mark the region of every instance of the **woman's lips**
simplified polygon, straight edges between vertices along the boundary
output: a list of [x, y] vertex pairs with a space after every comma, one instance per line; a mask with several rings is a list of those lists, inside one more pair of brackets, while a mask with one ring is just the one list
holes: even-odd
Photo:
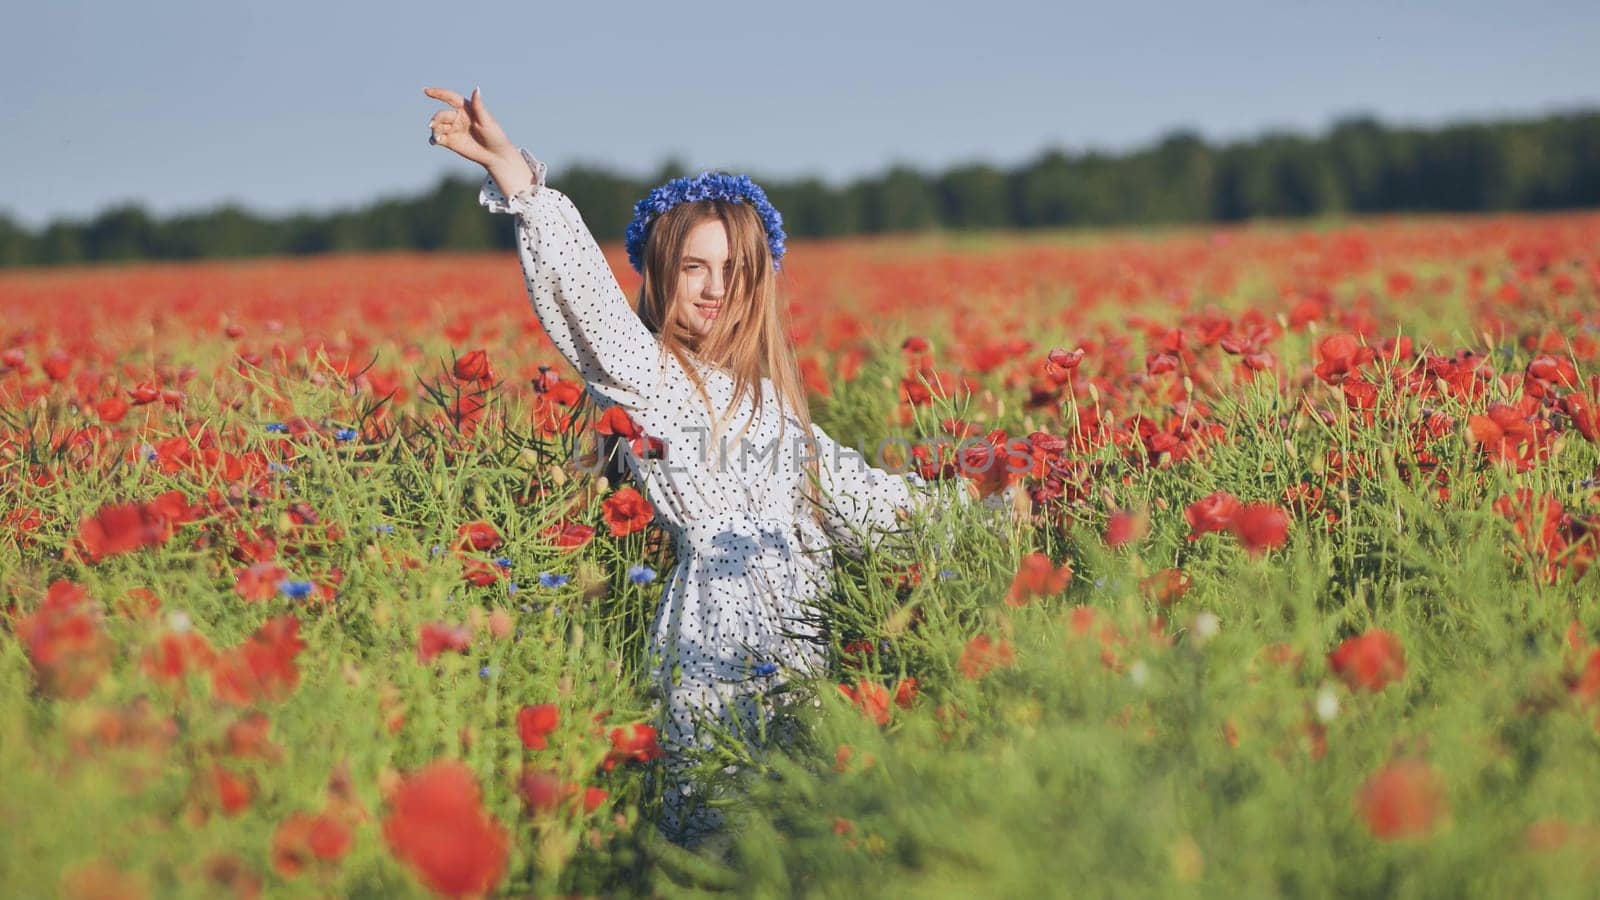
[[722, 304], [709, 304], [697, 303], [696, 306], [702, 313], [705, 318], [712, 319], [716, 318]]

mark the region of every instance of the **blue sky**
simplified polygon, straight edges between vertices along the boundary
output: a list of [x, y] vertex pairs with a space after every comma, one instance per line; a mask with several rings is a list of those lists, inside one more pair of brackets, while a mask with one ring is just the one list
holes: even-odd
[[1367, 111], [1393, 122], [1419, 124], [1600, 106], [1600, 3], [1365, 2], [1043, 3], [877, 4], [871, 2], [603, 4], [522, 2], [494, 10], [474, 4], [330, 2], [95, 4], [57, 0], [8, 10], [0, 72], [14, 89], [0, 107], [0, 163], [7, 174], [0, 210], [32, 228], [59, 218], [85, 219], [113, 203], [135, 201], [156, 215], [203, 210], [229, 200], [259, 212], [328, 211], [425, 190], [446, 173], [477, 177], [482, 170], [425, 140], [435, 102], [420, 93], [429, 84], [470, 92], [475, 83], [512, 138], [549, 163], [553, 180], [563, 165], [585, 160], [643, 176], [673, 155], [693, 169], [722, 168], [766, 178], [815, 175], [836, 183], [904, 162], [929, 170], [975, 159], [1013, 166], [1052, 146], [1118, 150], [1185, 126], [1213, 139], [1246, 138], [1269, 128], [1318, 131], [1341, 115]]

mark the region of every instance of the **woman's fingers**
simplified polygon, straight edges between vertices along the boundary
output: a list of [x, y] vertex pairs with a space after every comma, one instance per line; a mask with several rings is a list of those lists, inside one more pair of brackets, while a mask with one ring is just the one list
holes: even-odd
[[446, 103], [457, 109], [464, 109], [465, 102], [460, 94], [445, 88], [424, 88], [424, 94]]

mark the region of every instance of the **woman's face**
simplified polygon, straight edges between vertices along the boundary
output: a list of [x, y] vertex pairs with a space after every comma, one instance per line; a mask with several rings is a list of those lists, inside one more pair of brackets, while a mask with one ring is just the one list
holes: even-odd
[[696, 334], [706, 335], [721, 310], [733, 264], [730, 256], [726, 228], [719, 219], [713, 218], [697, 224], [689, 231], [682, 256], [680, 260], [675, 304]]

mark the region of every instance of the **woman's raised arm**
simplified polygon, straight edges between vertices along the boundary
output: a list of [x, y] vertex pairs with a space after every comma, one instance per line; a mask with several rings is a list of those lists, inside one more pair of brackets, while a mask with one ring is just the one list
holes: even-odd
[[430, 88], [428, 94], [450, 104], [457, 115], [442, 110], [430, 124], [437, 142], [484, 166], [489, 173], [480, 189], [479, 202], [492, 212], [515, 214], [518, 251], [530, 300], [546, 334], [594, 391], [629, 409], [649, 407], [660, 395], [674, 364], [630, 305], [603, 254], [569, 197], [545, 185], [546, 165], [524, 149], [514, 147], [484, 106], [478, 90], [467, 101], [450, 92]]

